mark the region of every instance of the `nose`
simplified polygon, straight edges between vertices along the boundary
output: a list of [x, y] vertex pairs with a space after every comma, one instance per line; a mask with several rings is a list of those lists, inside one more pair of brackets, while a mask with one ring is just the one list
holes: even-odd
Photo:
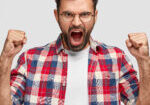
[[72, 25], [76, 26], [80, 26], [82, 23], [79, 17], [79, 15], [75, 15], [75, 16], [72, 22]]

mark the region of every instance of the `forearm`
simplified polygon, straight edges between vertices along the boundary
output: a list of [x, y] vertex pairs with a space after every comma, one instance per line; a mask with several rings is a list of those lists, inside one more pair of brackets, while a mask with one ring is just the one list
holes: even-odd
[[12, 59], [8, 58], [7, 58], [4, 56], [0, 56], [0, 104], [3, 105], [12, 105], [11, 99], [11, 95], [10, 92], [11, 94], [10, 89], [10, 72], [12, 63]]
[[150, 88], [149, 90], [150, 84], [150, 57], [148, 57], [143, 59], [137, 60], [139, 68], [139, 75], [140, 79], [139, 86], [139, 94], [137, 102], [137, 105], [150, 105], [150, 101], [148, 100], [150, 100], [149, 95], [150, 97]]

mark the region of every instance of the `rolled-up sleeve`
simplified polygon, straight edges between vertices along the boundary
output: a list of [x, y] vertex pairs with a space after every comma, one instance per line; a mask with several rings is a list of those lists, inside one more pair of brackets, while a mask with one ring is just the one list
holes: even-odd
[[25, 87], [26, 83], [27, 69], [26, 54], [24, 53], [22, 53], [19, 58], [17, 64], [16, 68], [11, 71], [11, 76], [10, 74], [11, 78], [10, 84], [11, 86], [11, 97], [13, 104], [14, 105], [22, 105], [24, 101]]
[[119, 86], [121, 99], [125, 105], [136, 105], [136, 101], [138, 96], [139, 87], [139, 83], [137, 77], [137, 73], [133, 68], [133, 66], [128, 57], [123, 53], [122, 55], [121, 62], [121, 66], [120, 77]]

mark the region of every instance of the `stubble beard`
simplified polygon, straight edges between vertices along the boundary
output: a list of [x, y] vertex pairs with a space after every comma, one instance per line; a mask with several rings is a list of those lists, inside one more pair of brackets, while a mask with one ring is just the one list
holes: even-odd
[[[76, 26], [71, 27], [68, 29], [68, 33], [62, 31], [62, 32], [61, 36], [63, 42], [64, 40], [64, 42], [67, 46], [69, 50], [76, 52], [78, 52], [84, 49], [89, 42], [90, 44], [90, 36], [92, 31], [94, 27], [94, 23], [91, 28], [87, 31], [86, 30], [84, 27], [80, 26], [76, 27]], [[83, 34], [82, 38], [83, 36], [83, 41], [80, 45], [76, 46], [72, 45], [70, 40], [71, 34], [69, 34], [72, 29], [82, 29], [83, 30]], [[61, 29], [62, 30], [62, 28], [59, 22], [59, 25]]]
[[[78, 26], [80, 27], [73, 27], [69, 28], [68, 33], [67, 35], [67, 33], [63, 33], [62, 36], [63, 37], [66, 44], [69, 49], [70, 50], [76, 52], [78, 52], [84, 49], [89, 42], [90, 40], [90, 35], [93, 28], [93, 27], [87, 32], [86, 33], [86, 29], [82, 27]], [[83, 30], [83, 34], [82, 38], [83, 36], [83, 41], [80, 45], [76, 46], [72, 45], [70, 40], [71, 34], [69, 34], [72, 29], [82, 29]]]

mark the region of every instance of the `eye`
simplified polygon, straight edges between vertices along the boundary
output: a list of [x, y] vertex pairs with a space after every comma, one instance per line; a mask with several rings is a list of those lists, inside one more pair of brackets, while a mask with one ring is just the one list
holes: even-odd
[[86, 17], [90, 16], [90, 13], [88, 12], [83, 12], [85, 13], [81, 13], [80, 16], [82, 17]]
[[67, 12], [63, 14], [65, 15], [63, 16], [68, 17], [72, 17], [74, 15], [71, 13]]

